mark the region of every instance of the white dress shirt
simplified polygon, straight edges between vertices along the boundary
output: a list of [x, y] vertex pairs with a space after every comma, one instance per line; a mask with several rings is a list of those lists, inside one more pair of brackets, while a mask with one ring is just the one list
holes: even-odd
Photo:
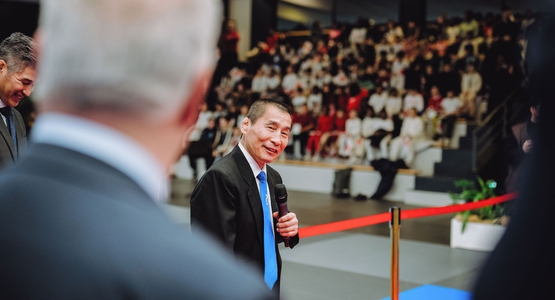
[[[258, 189], [260, 194], [260, 181], [257, 177], [260, 172], [264, 171], [266, 175], [267, 180], [268, 179], [268, 175], [267, 171], [266, 164], [264, 165], [262, 169], [261, 169], [254, 159], [248, 152], [244, 147], [240, 141], [238, 145], [238, 146], [247, 160], [251, 169], [256, 180]], [[274, 226], [273, 221], [272, 208], [270, 198], [269, 200], [270, 195], [270, 191], [269, 187], [268, 182], [266, 183], [267, 187], [267, 197], [269, 197], [265, 200], [268, 205], [270, 209], [268, 210], [269, 214], [270, 215], [265, 217], [269, 217], [272, 223], [272, 226]]]

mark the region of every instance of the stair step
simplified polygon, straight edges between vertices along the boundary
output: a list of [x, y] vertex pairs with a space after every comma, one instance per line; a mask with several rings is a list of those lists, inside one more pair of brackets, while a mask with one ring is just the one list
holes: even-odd
[[405, 193], [405, 204], [419, 206], [428, 207], [432, 207], [445, 206], [453, 204], [452, 200], [448, 193], [427, 191], [410, 190]]
[[469, 163], [465, 164], [453, 163], [436, 163], [434, 166], [434, 176], [443, 176], [456, 178], [461, 177], [465, 178], [472, 174], [472, 170]]
[[471, 174], [466, 177], [437, 176], [427, 177], [429, 176], [415, 176], [415, 190], [424, 191], [440, 192], [445, 193], [449, 192], [460, 193], [462, 190], [454, 185], [454, 181], [462, 179], [475, 179], [475, 175]]

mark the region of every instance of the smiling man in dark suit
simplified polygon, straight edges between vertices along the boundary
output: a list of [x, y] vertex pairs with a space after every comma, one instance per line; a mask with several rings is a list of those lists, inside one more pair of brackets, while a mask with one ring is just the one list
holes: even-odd
[[26, 131], [24, 122], [20, 113], [14, 108], [18, 105], [22, 98], [30, 96], [33, 91], [36, 73], [35, 69], [36, 61], [34, 47], [34, 43], [31, 38], [20, 33], [14, 33], [0, 43], [0, 115], [3, 121], [0, 124], [0, 168], [15, 163], [19, 156], [26, 146]]
[[201, 228], [211, 233], [236, 255], [254, 263], [259, 269], [269, 288], [279, 295], [279, 281], [281, 270], [281, 260], [277, 245], [288, 237], [291, 248], [299, 242], [298, 229], [298, 221], [295, 214], [291, 212], [279, 218], [274, 193], [274, 186], [283, 181], [278, 173], [268, 165], [280, 155], [287, 145], [290, 133], [292, 121], [289, 108], [282, 103], [269, 99], [255, 101], [241, 124], [242, 139], [234, 150], [211, 167], [200, 180], [195, 188], [191, 197], [191, 220], [193, 230]]
[[253, 269], [239, 263], [216, 243], [205, 236], [194, 235], [169, 219], [157, 202], [167, 200], [169, 171], [183, 150], [182, 141], [188, 137], [185, 133], [193, 127], [216, 61], [216, 44], [221, 13], [220, 0], [45, 0], [41, 2], [40, 31], [36, 39], [40, 53], [36, 101], [40, 109], [29, 148], [20, 161], [0, 174], [0, 299], [276, 299]]

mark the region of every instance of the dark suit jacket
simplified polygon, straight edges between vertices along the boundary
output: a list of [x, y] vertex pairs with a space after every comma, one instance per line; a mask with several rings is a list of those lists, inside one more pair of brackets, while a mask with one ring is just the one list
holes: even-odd
[[143, 189], [121, 172], [98, 160], [70, 150], [51, 145], [37, 144], [31, 146], [27, 154], [15, 165], [6, 169], [0, 176], [0, 298], [11, 299], [274, 299], [255, 270], [238, 263], [216, 243], [200, 235], [194, 235], [172, 222]]
[[18, 153], [16, 153], [11, 136], [7, 127], [0, 117], [0, 169], [15, 162], [19, 154], [25, 149], [26, 145], [26, 131], [24, 122], [22, 117], [20, 113], [15, 109], [11, 108], [14, 114], [14, 120], [16, 128], [16, 132], [18, 148]]
[[[259, 269], [263, 279], [264, 261], [263, 232], [263, 220], [262, 205], [256, 180], [246, 158], [237, 145], [231, 153], [225, 156], [211, 167], [202, 177], [193, 191], [191, 198], [191, 222], [193, 230], [199, 228], [203, 228], [210, 232], [230, 250], [237, 255], [255, 263]], [[274, 194], [274, 186], [282, 181], [279, 173], [267, 165], [267, 178], [273, 213], [278, 210]], [[275, 230], [278, 268], [278, 280], [274, 287], [278, 293], [281, 273], [281, 259], [277, 244], [283, 240], [280, 234]], [[295, 246], [299, 241], [298, 235], [290, 239], [290, 247]]]

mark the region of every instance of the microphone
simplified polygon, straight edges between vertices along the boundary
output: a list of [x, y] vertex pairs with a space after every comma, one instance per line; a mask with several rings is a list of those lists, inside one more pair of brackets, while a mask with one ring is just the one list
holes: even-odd
[[[287, 191], [285, 185], [281, 184], [276, 184], [274, 188], [274, 192], [279, 211], [278, 213], [279, 217], [281, 217], [285, 215], [289, 212], [287, 208]], [[289, 248], [289, 241], [290, 237], [283, 237], [284, 241], [284, 245]]]

